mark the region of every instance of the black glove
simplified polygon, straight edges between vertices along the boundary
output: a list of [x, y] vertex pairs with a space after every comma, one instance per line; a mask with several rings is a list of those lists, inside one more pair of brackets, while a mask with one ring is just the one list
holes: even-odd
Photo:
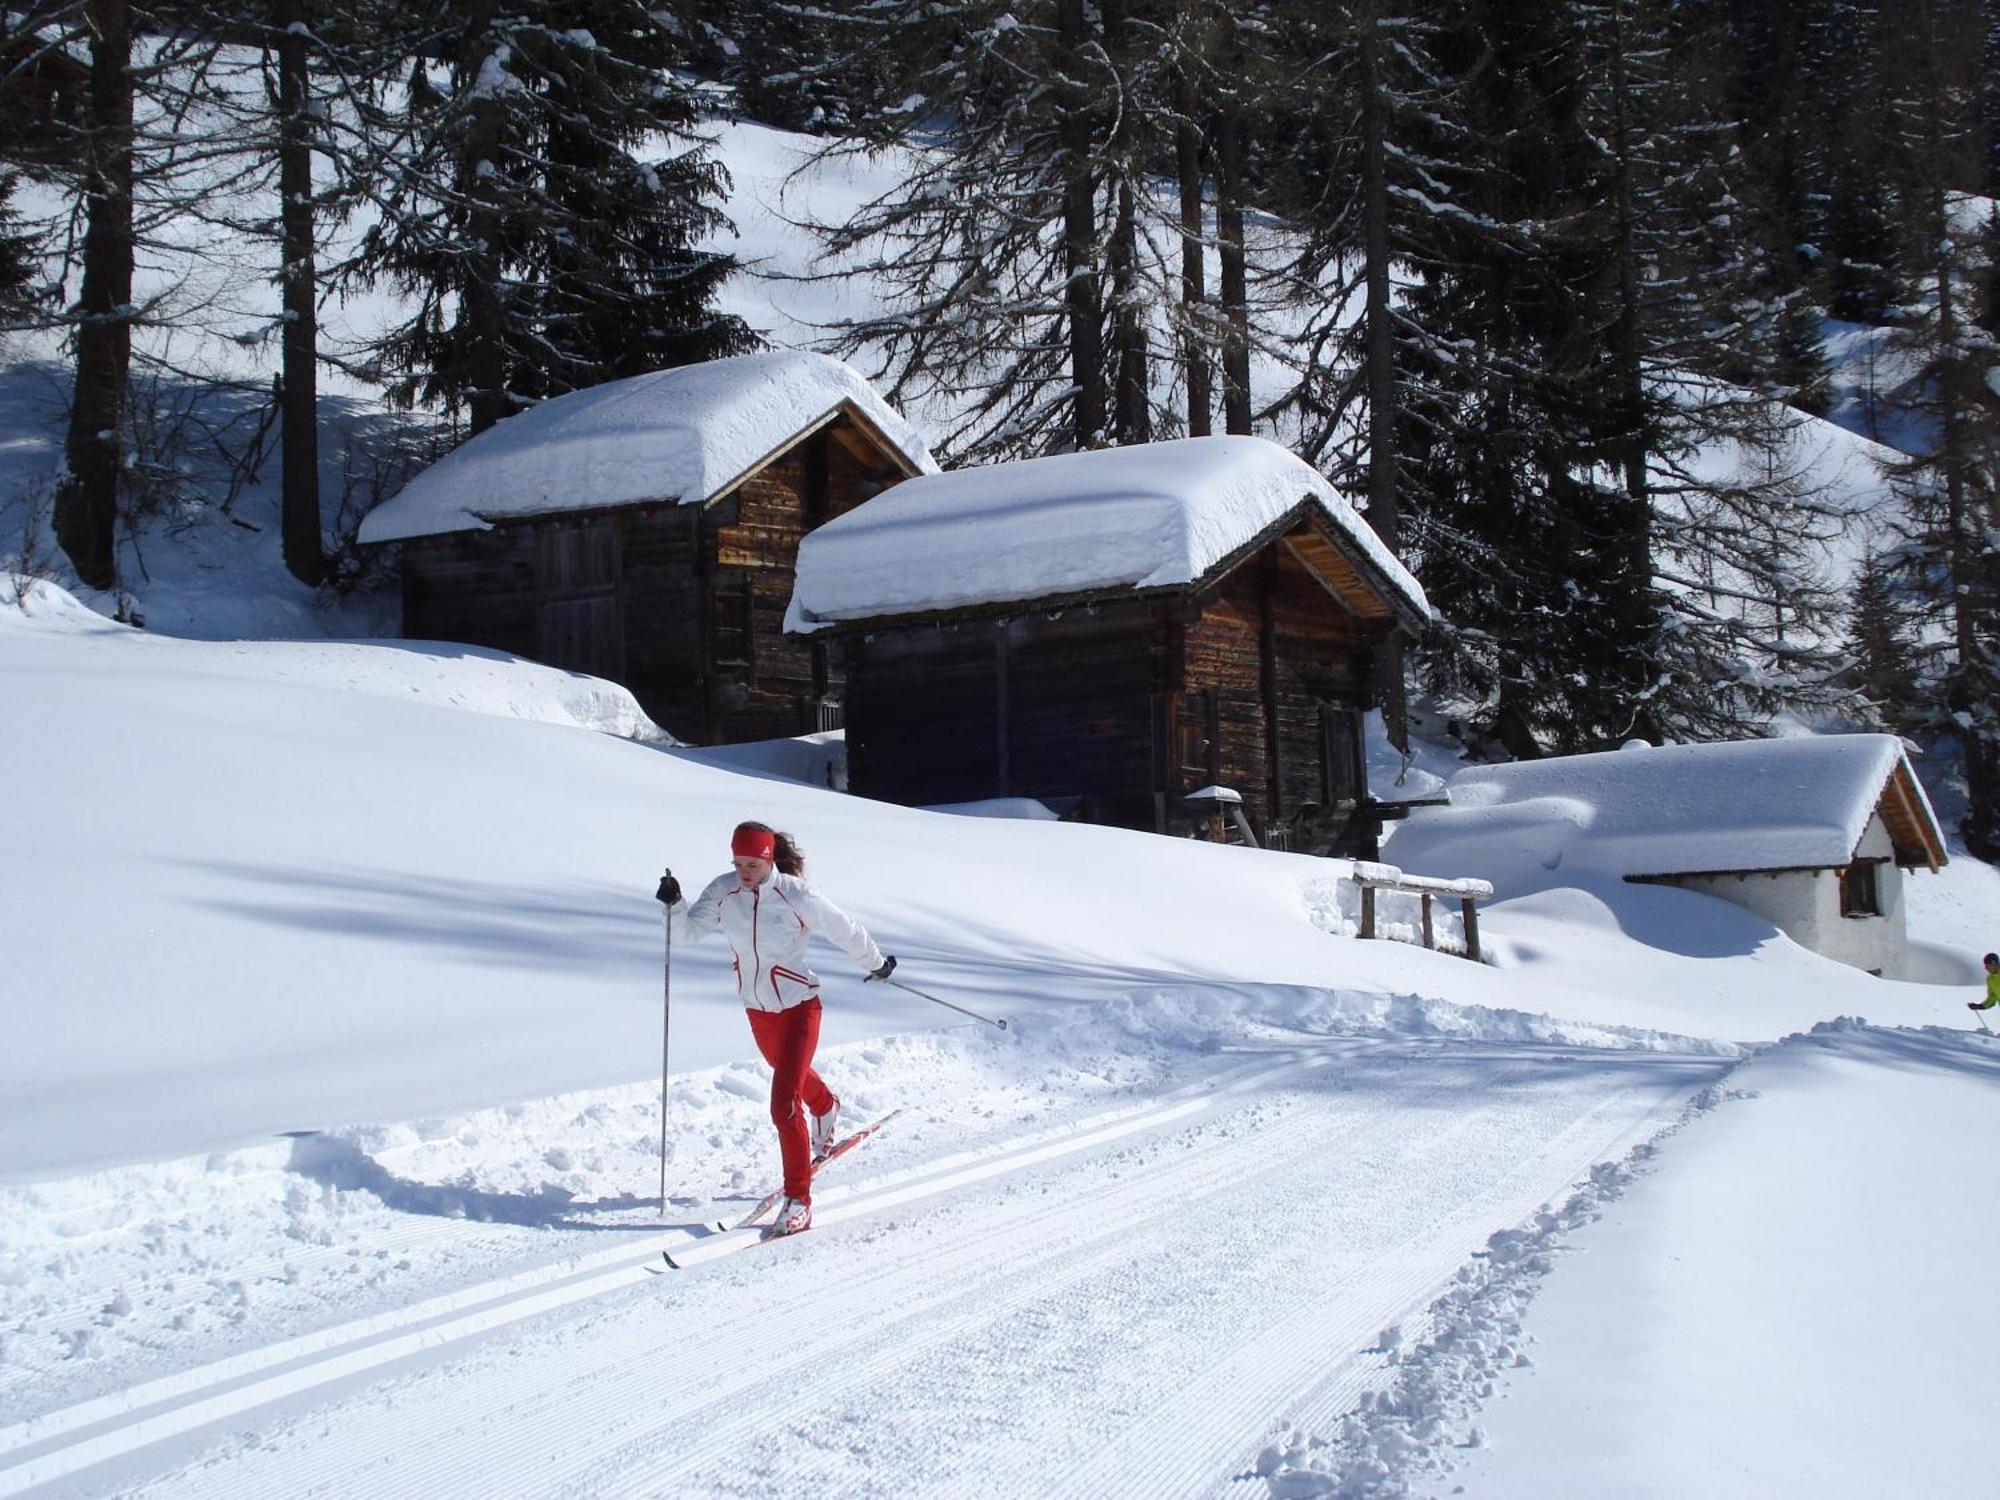
[[864, 982], [876, 980], [888, 980], [898, 964], [895, 956], [891, 955], [886, 957], [881, 966], [869, 972]]
[[656, 891], [656, 899], [669, 907], [679, 903], [682, 898], [682, 891], [678, 880], [668, 871], [662, 875]]

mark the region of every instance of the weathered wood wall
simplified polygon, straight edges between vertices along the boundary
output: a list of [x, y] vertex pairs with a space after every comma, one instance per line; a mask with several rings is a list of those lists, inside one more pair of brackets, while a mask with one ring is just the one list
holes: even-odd
[[1154, 827], [1155, 723], [1168, 685], [1159, 606], [1133, 603], [1006, 619], [981, 618], [846, 637], [842, 645], [848, 668], [848, 768], [852, 791], [914, 806], [1014, 795], [1056, 800], [1082, 797], [1094, 820], [1137, 827]]
[[700, 739], [704, 710], [701, 678], [703, 610], [697, 574], [699, 515], [694, 507], [664, 506], [565, 515], [403, 542], [404, 634], [413, 637], [467, 642], [624, 683], [655, 721], [679, 737]]
[[1217, 783], [1237, 789], [1259, 834], [1281, 825], [1299, 850], [1348, 853], [1351, 812], [1365, 792], [1365, 768], [1357, 754], [1359, 717], [1369, 705], [1369, 660], [1385, 625], [1355, 619], [1281, 543], [1247, 561], [1199, 599], [1109, 602], [1097, 608], [901, 623], [842, 638], [848, 681], [850, 788], [861, 794], [919, 805], [1018, 795], [1054, 800], [1082, 797], [1094, 821], [1183, 832], [1194, 825], [1181, 800], [1200, 786]]
[[1244, 797], [1246, 815], [1261, 837], [1275, 824], [1291, 830], [1294, 849], [1327, 853], [1342, 842], [1352, 808], [1366, 793], [1365, 766], [1359, 754], [1359, 718], [1370, 706], [1370, 663], [1385, 626], [1362, 622], [1345, 610], [1281, 542], [1234, 570], [1185, 629], [1185, 668], [1176, 721], [1177, 767], [1181, 778], [1168, 802], [1206, 783], [1229, 785]]
[[790, 735], [818, 728], [822, 704], [838, 704], [843, 686], [822, 645], [785, 636], [782, 627], [801, 539], [812, 527], [861, 503], [901, 477], [895, 463], [844, 417], [808, 437], [707, 508], [677, 504], [568, 513], [402, 543], [406, 635], [484, 645], [621, 682], [664, 729], [692, 743], [723, 743]]

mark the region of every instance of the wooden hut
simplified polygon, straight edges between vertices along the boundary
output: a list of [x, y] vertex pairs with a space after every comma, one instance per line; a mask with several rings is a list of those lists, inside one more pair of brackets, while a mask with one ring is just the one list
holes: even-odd
[[1205, 786], [1233, 788], [1258, 842], [1313, 852], [1367, 852], [1380, 828], [1368, 799], [1361, 729], [1384, 639], [1429, 619], [1421, 588], [1318, 473], [1278, 445], [1250, 437], [1210, 437], [1053, 457], [916, 478], [807, 538], [787, 627], [815, 639], [837, 638], [846, 675], [849, 787], [857, 793], [920, 806], [1024, 795], [1105, 823], [1185, 834], [1210, 821], [1183, 799]]
[[855, 371], [822, 355], [772, 351], [620, 380], [550, 400], [482, 432], [424, 472], [363, 522], [363, 543], [400, 543], [405, 635], [492, 647], [625, 684], [655, 721], [685, 742], [724, 743], [796, 734], [837, 724], [841, 683], [822, 645], [781, 631], [798, 545], [805, 532], [910, 476], [936, 470], [921, 440]]

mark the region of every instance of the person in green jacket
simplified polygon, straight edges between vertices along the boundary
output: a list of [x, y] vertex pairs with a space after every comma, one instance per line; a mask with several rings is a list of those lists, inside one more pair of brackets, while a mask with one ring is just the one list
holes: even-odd
[[1968, 1008], [1976, 1012], [2000, 1007], [2000, 954], [1988, 952], [1984, 957], [1983, 962], [1986, 973], [1985, 983], [1986, 997], [1982, 1002], [1968, 1002]]

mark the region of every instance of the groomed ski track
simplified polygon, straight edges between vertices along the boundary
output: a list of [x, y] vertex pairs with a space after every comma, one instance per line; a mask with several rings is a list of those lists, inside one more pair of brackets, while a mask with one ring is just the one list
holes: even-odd
[[586, 1260], [512, 1277], [0, 1430], [0, 1495], [378, 1496], [1207, 1495], [1233, 1487], [1269, 1435], [1294, 1423], [1322, 1431], [1390, 1370], [1377, 1335], [1416, 1316], [1494, 1231], [1519, 1223], [1586, 1173], [1656, 1133], [1730, 1066], [1718, 1058], [1488, 1041], [1323, 1039], [1223, 1053], [1204, 1080], [1043, 1134], [1011, 1134], [973, 1152], [871, 1176], [866, 1150], [819, 1196], [812, 1233], [748, 1249], [748, 1236], [678, 1237], [679, 1272], [663, 1269], [661, 1235], [640, 1236]]

